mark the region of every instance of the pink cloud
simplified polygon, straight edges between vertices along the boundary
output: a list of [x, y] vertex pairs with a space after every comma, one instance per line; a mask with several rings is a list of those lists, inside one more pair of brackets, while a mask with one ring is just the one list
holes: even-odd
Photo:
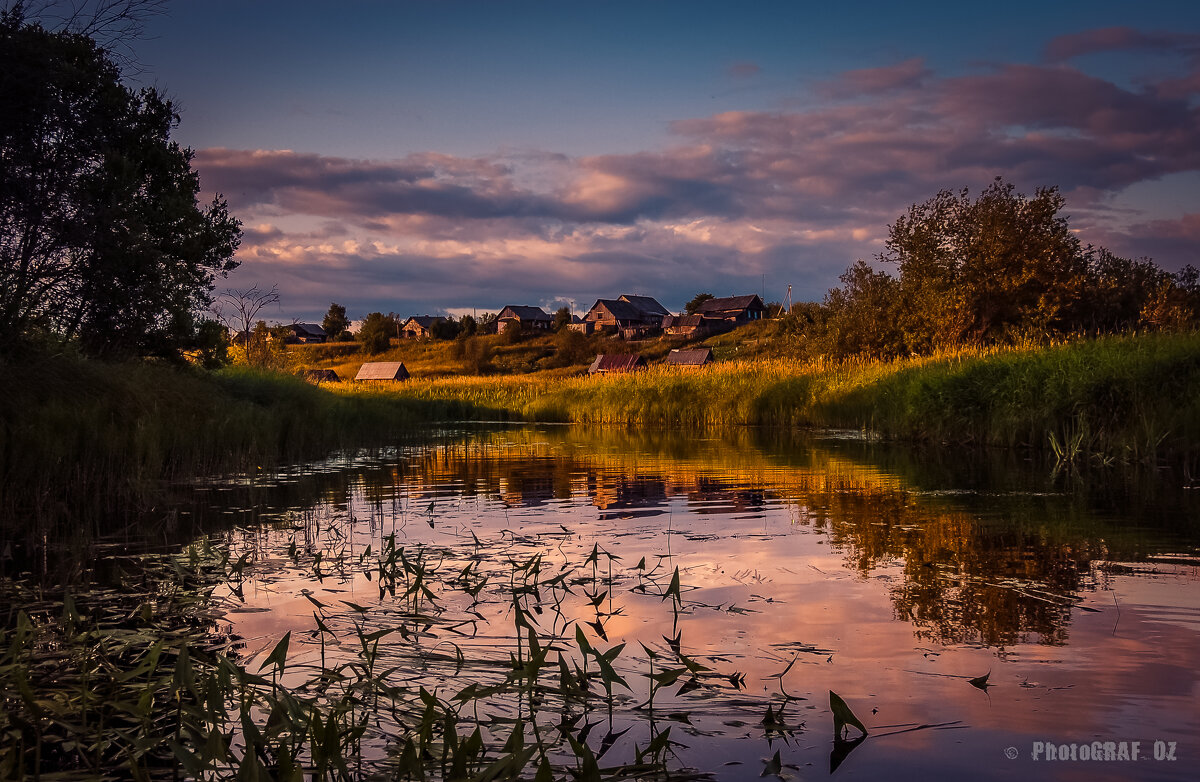
[[1108, 27], [1060, 36], [1050, 41], [1045, 48], [1045, 58], [1051, 62], [1061, 62], [1088, 54], [1145, 49], [1174, 50], [1189, 52], [1194, 55], [1200, 52], [1200, 35], [1162, 32], [1149, 33], [1126, 27]]
[[841, 98], [878, 95], [898, 90], [920, 87], [933, 73], [925, 67], [923, 58], [913, 58], [893, 65], [880, 67], [847, 71], [834, 80], [818, 87], [818, 92], [830, 98]]
[[[1151, 255], [1169, 268], [1196, 259], [1196, 217], [1160, 224], [1146, 219], [1127, 231], [1103, 230], [1113, 220], [1108, 200], [1128, 185], [1200, 169], [1200, 116], [1187, 75], [1172, 74], [1135, 91], [1067, 65], [1004, 65], [950, 78], [939, 77], [914, 58], [889, 67], [850, 71], [815, 90], [821, 101], [794, 111], [734, 111], [673, 122], [675, 145], [663, 150], [572, 158], [547, 152], [465, 158], [429, 153], [392, 160], [362, 160], [285, 151], [201, 150], [194, 159], [207, 190], [223, 192], [250, 229], [243, 246], [244, 274], [283, 272], [306, 292], [314, 288], [300, 279], [338, 280], [355, 290], [383, 290], [410, 297], [439, 289], [444, 306], [501, 306], [503, 300], [608, 295], [613, 287], [660, 291], [676, 305], [707, 285], [731, 292], [764, 274], [808, 287], [797, 295], [818, 298], [849, 263], [877, 252], [888, 225], [903, 209], [945, 188], [982, 187], [1001, 174], [1027, 193], [1042, 185], [1059, 185], [1085, 241], [1108, 242], [1123, 255]], [[1095, 31], [1050, 45], [1059, 61], [1091, 51], [1144, 44], [1155, 37], [1123, 31]]]

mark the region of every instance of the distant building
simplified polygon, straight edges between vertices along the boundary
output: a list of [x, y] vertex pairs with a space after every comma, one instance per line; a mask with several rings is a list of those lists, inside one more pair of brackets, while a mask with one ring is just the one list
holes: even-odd
[[646, 363], [640, 354], [599, 354], [588, 369], [589, 374], [602, 374], [631, 372], [646, 369]]
[[301, 377], [313, 383], [319, 384], [323, 382], [340, 382], [340, 378], [334, 370], [330, 369], [306, 369], [301, 372]]
[[363, 364], [355, 377], [355, 381], [402, 381], [410, 378], [403, 362], [369, 362]]
[[431, 330], [434, 324], [445, 319], [439, 316], [433, 316], [426, 315], [422, 316], [412, 316], [401, 326], [401, 332], [404, 337], [413, 339], [420, 338], [429, 338], [431, 335]]
[[316, 324], [300, 323], [294, 323], [285, 327], [287, 334], [285, 341], [292, 343], [309, 344], [324, 343], [327, 339], [326, 333], [322, 327]]
[[619, 332], [627, 338], [636, 338], [647, 335], [662, 328], [663, 319], [671, 314], [652, 297], [623, 295], [615, 300], [599, 299], [584, 317], [583, 321], [593, 323], [593, 329], [600, 329], [611, 332]]
[[701, 303], [696, 313], [706, 318], [719, 319], [739, 325], [748, 322], [761, 319], [766, 312], [766, 308], [759, 296], [755, 294], [748, 295], [710, 299]]
[[690, 349], [672, 349], [667, 357], [666, 362], [667, 366], [682, 367], [703, 367], [712, 362], [712, 349], [707, 347]]
[[672, 315], [664, 318], [663, 329], [667, 335], [676, 337], [697, 338], [703, 338], [728, 331], [735, 325], [723, 319], [696, 314], [694, 315]]
[[524, 305], [510, 305], [501, 310], [498, 314], [496, 319], [499, 331], [503, 331], [509, 323], [517, 323], [520, 328], [525, 329], [550, 330], [553, 324], [554, 318], [539, 307]]

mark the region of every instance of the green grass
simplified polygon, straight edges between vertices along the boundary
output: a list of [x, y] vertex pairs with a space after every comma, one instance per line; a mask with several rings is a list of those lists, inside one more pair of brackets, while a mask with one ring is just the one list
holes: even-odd
[[387, 393], [424, 402], [458, 402], [492, 417], [583, 423], [696, 428], [749, 425], [854, 428], [893, 438], [1053, 449], [1070, 458], [1153, 462], [1164, 456], [1195, 458], [1200, 446], [1200, 334], [1113, 337], [1049, 347], [965, 351], [905, 360], [796, 363], [785, 359], [731, 360], [697, 371], [652, 367], [647, 372], [603, 377], [454, 377], [412, 382]]
[[334, 395], [291, 376], [238, 369], [209, 373], [147, 363], [108, 364], [69, 358], [46, 358], [42, 361], [4, 365], [0, 386], [0, 525], [8, 529], [75, 529], [90, 522], [109, 529], [161, 501], [164, 484], [219, 471], [244, 470], [288, 460], [320, 457], [339, 447], [363, 445], [408, 431], [421, 421], [459, 416], [456, 404], [419, 402], [396, 397]]

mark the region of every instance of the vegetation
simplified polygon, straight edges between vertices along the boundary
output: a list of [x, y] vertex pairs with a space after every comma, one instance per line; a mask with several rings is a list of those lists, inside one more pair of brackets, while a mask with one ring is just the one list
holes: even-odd
[[214, 280], [237, 266], [232, 259], [240, 239], [240, 225], [219, 197], [206, 207], [198, 206], [199, 179], [191, 167], [192, 153], [169, 139], [178, 119], [175, 106], [153, 87], [134, 92], [120, 82], [120, 68], [101, 47], [85, 35], [50, 31], [25, 20], [22, 3], [0, 13], [0, 73], [4, 82], [4, 105], [0, 115], [0, 328], [2, 349], [9, 353], [29, 343], [71, 341], [87, 354], [103, 356], [148, 355], [174, 357], [197, 344], [197, 317], [209, 304]]
[[107, 530], [162, 502], [167, 483], [227, 470], [249, 470], [287, 460], [321, 457], [336, 448], [364, 445], [400, 436], [423, 420], [459, 417], [458, 407], [383, 396], [330, 394], [291, 376], [247, 368], [232, 368], [213, 373], [139, 362], [112, 364], [80, 359], [42, 357], [30, 364], [9, 363], [0, 377], [0, 485], [4, 486], [0, 509], [4, 537], [72, 531], [89, 524]]
[[410, 383], [386, 393], [427, 402], [459, 402], [489, 418], [501, 411], [512, 417], [533, 420], [693, 428], [738, 425], [803, 426], [865, 429], [889, 437], [1049, 449], [1064, 442], [1075, 443], [1074, 458], [1154, 462], [1168, 455], [1194, 460], [1200, 453], [1200, 335], [1194, 334], [1114, 337], [1056, 345], [943, 351], [933, 356], [895, 360], [814, 361], [802, 364], [782, 359], [731, 360], [699, 371], [657, 367], [645, 372], [599, 378], [544, 375], [496, 378], [450, 377]]

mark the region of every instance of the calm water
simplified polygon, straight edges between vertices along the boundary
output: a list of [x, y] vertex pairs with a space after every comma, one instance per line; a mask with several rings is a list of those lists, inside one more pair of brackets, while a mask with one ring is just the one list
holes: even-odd
[[[242, 654], [254, 667], [288, 630], [299, 661], [353, 659], [360, 649], [355, 633], [381, 631], [378, 663], [397, 683], [451, 697], [473, 682], [483, 688], [500, 682], [517, 646], [513, 587], [541, 643], [578, 665], [577, 627], [601, 651], [625, 644], [612, 665], [628, 686], [614, 685], [612, 702], [586, 706], [547, 694], [529, 703], [500, 693], [475, 708], [486, 735], [516, 715], [551, 726], [568, 720], [606, 766], [619, 765], [669, 726], [675, 766], [729, 780], [758, 778], [778, 750], [783, 778], [863, 779], [1193, 779], [1200, 775], [1200, 498], [1192, 491], [1126, 483], [1115, 473], [1085, 481], [1011, 458], [885, 448], [833, 435], [796, 439], [751, 432], [715, 438], [549, 427], [447, 433], [436, 444], [321, 462], [275, 475], [205, 483], [179, 517], [184, 528], [213, 529], [235, 557], [248, 554], [244, 581], [217, 589], [224, 630], [241, 638]], [[1137, 741], [1140, 761], [1103, 761], [1032, 759], [1040, 747]], [[835, 746], [828, 692], [838, 693], [871, 731], [857, 746]], [[381, 580], [373, 563], [392, 548], [404, 550], [430, 591]], [[380, 720], [380, 757], [400, 728]], [[662, 683], [648, 704], [652, 671]], [[330, 631], [318, 633], [315, 612]]]

